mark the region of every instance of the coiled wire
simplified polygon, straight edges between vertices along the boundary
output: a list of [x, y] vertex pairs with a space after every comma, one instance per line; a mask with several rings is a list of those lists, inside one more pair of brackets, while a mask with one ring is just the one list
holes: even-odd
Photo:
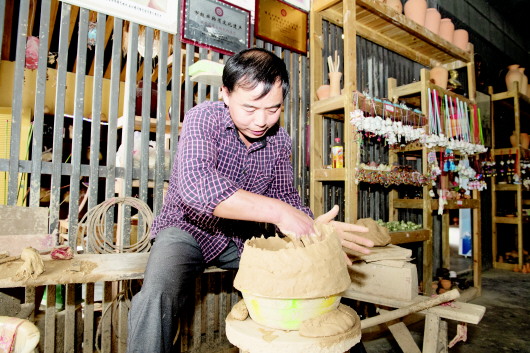
[[[79, 227], [87, 233], [87, 247], [93, 252], [102, 254], [107, 253], [122, 253], [145, 252], [149, 251], [151, 246], [150, 237], [150, 230], [153, 220], [153, 214], [149, 206], [143, 201], [137, 198], [131, 197], [113, 197], [101, 203], [89, 210], [81, 220], [80, 225], [85, 225], [85, 227]], [[115, 244], [112, 240], [108, 240], [105, 235], [105, 226], [107, 211], [116, 204], [131, 206], [137, 209], [144, 226], [144, 231], [142, 235], [138, 234], [137, 242], [130, 245]]]

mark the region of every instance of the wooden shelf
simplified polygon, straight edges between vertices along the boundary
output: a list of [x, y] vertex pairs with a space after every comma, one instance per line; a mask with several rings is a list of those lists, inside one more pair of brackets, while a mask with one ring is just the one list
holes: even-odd
[[495, 184], [495, 191], [517, 191], [522, 188], [522, 185], [514, 184]]
[[340, 113], [338, 112], [344, 113], [345, 101], [344, 102], [345, 97], [342, 95], [333, 97], [322, 100], [315, 101], [312, 106], [313, 113], [318, 114], [327, 114]]
[[312, 172], [314, 175], [315, 180], [323, 182], [328, 181], [344, 181], [348, 169], [346, 168], [325, 168], [321, 169], [313, 170]]
[[519, 224], [520, 220], [520, 218], [518, 217], [502, 217], [496, 216], [498, 217], [493, 217], [493, 221], [498, 224]]
[[426, 241], [430, 239], [431, 235], [431, 231], [427, 229], [421, 229], [419, 230], [403, 231], [393, 232], [389, 232], [391, 239], [391, 244], [400, 244], [413, 242]]
[[493, 263], [493, 267], [496, 269], [508, 270], [513, 271], [513, 268], [514, 270], [516, 264], [503, 263], [501, 262], [494, 261]]
[[[462, 199], [458, 200], [447, 200], [447, 204], [445, 206], [444, 204], [444, 209], [471, 209], [480, 208], [480, 200], [474, 199]], [[439, 200], [438, 199], [435, 199], [431, 200], [431, 208], [433, 209], [437, 209], [439, 204]]]
[[[358, 35], [421, 64], [431, 67], [451, 64], [454, 69], [474, 60], [472, 54], [459, 48], [399, 13], [377, 0], [356, 0], [356, 30]], [[315, 0], [312, 5], [313, 10], [321, 13], [323, 18], [338, 25], [343, 26], [343, 1]]]
[[393, 207], [399, 209], [422, 209], [424, 208], [424, 204], [423, 199], [394, 199], [393, 202]]

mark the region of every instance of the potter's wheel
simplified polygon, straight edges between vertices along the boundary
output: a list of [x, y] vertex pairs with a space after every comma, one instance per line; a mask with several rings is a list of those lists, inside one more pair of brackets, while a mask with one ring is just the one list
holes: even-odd
[[342, 353], [347, 351], [361, 341], [361, 334], [360, 325], [353, 326], [349, 331], [333, 336], [315, 338], [301, 337], [298, 331], [287, 331], [274, 329], [260, 325], [251, 319], [250, 317], [245, 320], [241, 321], [235, 319], [229, 314], [226, 319], [226, 335], [229, 341], [243, 352], [247, 353]]

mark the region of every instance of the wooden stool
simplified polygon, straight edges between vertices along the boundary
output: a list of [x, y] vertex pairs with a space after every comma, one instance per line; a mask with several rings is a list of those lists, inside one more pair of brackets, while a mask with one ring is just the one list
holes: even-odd
[[226, 320], [226, 336], [231, 343], [240, 349], [240, 352], [249, 353], [342, 353], [347, 351], [361, 341], [361, 333], [359, 327], [354, 327], [349, 331], [335, 336], [315, 338], [301, 337], [297, 331], [287, 331], [270, 328], [261, 325], [252, 320], [250, 317], [243, 321], [236, 320], [229, 314]]

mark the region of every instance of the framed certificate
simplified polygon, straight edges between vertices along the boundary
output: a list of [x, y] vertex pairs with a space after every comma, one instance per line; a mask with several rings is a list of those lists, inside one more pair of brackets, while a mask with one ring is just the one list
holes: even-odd
[[278, 45], [303, 54], [307, 54], [307, 48], [308, 20], [307, 13], [291, 5], [279, 0], [257, 0], [256, 10], [255, 35], [258, 37]]
[[184, 42], [211, 49], [221, 53], [230, 55], [250, 47], [250, 25], [251, 15], [249, 11], [221, 0], [200, 0], [202, 1], [183, 0], [183, 18], [181, 32], [181, 40]]

